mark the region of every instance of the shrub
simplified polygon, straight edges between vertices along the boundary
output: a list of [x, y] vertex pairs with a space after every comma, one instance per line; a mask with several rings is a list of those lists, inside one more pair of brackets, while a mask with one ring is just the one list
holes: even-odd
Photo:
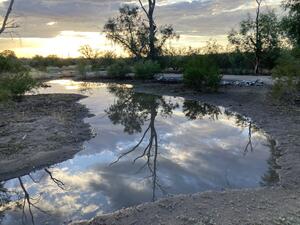
[[6, 101], [11, 98], [11, 94], [9, 90], [1, 88], [0, 91], [0, 103], [2, 101]]
[[123, 61], [119, 61], [109, 66], [107, 71], [109, 76], [113, 78], [125, 78], [127, 74], [131, 72], [130, 67]]
[[215, 63], [207, 57], [201, 56], [195, 56], [188, 62], [185, 68], [184, 75], [184, 82], [187, 86], [195, 89], [199, 91], [217, 91], [222, 77], [219, 72], [219, 70]]
[[2, 74], [0, 78], [0, 87], [1, 93], [0, 95], [2, 99], [12, 98], [15, 99], [20, 99], [26, 92], [31, 91], [31, 90], [40, 86], [40, 83], [36, 80], [31, 77], [27, 72], [19, 72], [21, 73], [11, 74]]
[[77, 65], [77, 69], [79, 73], [82, 77], [83, 78], [85, 79], [86, 78], [87, 70], [87, 63], [85, 59], [83, 59], [79, 61]]
[[0, 53], [0, 73], [7, 72], [14, 72], [12, 73], [19, 72], [25, 70], [25, 68], [18, 58], [15, 56], [14, 52], [7, 50]]
[[102, 68], [106, 68], [113, 64], [116, 60], [117, 56], [116, 55], [113, 51], [107, 51], [109, 52], [105, 52], [105, 54], [99, 58], [99, 63], [101, 67]]
[[135, 77], [139, 79], [152, 79], [156, 73], [160, 72], [161, 70], [160, 65], [156, 62], [154, 62], [150, 60], [146, 61], [142, 61], [135, 63], [134, 68]]
[[288, 96], [289, 99], [285, 99], [288, 100], [295, 101], [298, 97], [300, 89], [300, 58], [296, 57], [299, 55], [293, 53], [297, 53], [297, 51], [293, 51], [295, 52], [289, 53], [287, 52], [283, 53], [281, 57], [279, 58], [277, 66], [273, 69], [272, 73], [273, 79], [274, 77], [275, 82], [273, 86], [272, 93], [274, 98], [279, 99]]

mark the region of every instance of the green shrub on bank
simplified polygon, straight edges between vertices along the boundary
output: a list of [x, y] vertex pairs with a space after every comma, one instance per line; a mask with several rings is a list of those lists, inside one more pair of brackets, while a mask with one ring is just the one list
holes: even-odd
[[97, 70], [101, 69], [105, 69], [109, 67], [111, 65], [115, 63], [117, 58], [116, 54], [112, 51], [107, 51], [109, 52], [105, 52], [105, 54], [98, 59], [97, 62], [97, 66], [93, 66], [93, 68], [91, 69]]
[[37, 80], [33, 79], [27, 72], [19, 72], [21, 73], [11, 74], [4, 74], [0, 75], [0, 100], [15, 99], [20, 99], [26, 92], [30, 91], [35, 88], [39, 88], [40, 84]]
[[134, 69], [135, 77], [139, 79], [153, 79], [153, 78], [155, 74], [160, 72], [161, 70], [160, 65], [156, 62], [150, 61], [152, 60], [148, 60], [146, 61], [141, 61], [134, 64]]
[[83, 59], [79, 61], [77, 65], [77, 69], [82, 78], [84, 78], [85, 80], [86, 76], [86, 75], [88, 71], [87, 67], [88, 65], [86, 60], [84, 59]]
[[286, 96], [290, 99], [285, 100], [289, 100], [294, 101], [299, 96], [300, 86], [300, 58], [298, 55], [299, 50], [295, 50], [291, 53], [283, 53], [279, 60], [278, 61], [277, 66], [273, 69], [272, 73], [273, 79], [274, 77], [275, 82], [273, 86], [272, 93], [273, 97], [277, 99], [280, 99]]
[[6, 50], [0, 53], [0, 73], [9, 72], [17, 73], [25, 70], [25, 68], [18, 58], [16, 56], [14, 52], [9, 50]]
[[117, 61], [117, 62], [108, 67], [107, 72], [109, 77], [116, 78], [124, 78], [127, 76], [125, 75], [131, 72], [131, 71], [130, 67], [123, 61]]
[[222, 77], [219, 72], [219, 70], [216, 64], [211, 60], [207, 57], [199, 57], [195, 56], [188, 62], [185, 68], [184, 73], [184, 81], [185, 85], [199, 91], [217, 91]]

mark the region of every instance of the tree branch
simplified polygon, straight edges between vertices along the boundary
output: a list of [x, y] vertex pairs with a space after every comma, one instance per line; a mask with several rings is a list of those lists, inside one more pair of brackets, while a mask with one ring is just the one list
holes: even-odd
[[6, 27], [8, 22], [9, 16], [11, 13], [13, 7], [14, 1], [15, 0], [11, 0], [8, 8], [4, 17], [4, 19], [2, 25], [0, 29], [0, 34], [2, 34], [5, 30], [7, 27]]

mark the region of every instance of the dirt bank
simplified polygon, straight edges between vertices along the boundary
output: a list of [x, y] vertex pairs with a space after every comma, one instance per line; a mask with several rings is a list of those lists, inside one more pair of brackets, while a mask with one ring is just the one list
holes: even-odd
[[79, 95], [67, 95], [60, 94], [56, 95], [45, 95], [27, 96], [20, 102], [16, 102], [0, 103], [0, 181], [2, 181], [27, 174], [33, 170], [38, 169], [58, 163], [70, 158], [81, 149], [83, 142], [91, 137], [89, 125], [84, 123], [82, 119], [89, 115], [88, 110], [82, 105], [76, 102], [84, 97]]
[[280, 183], [278, 187], [261, 188], [248, 190], [230, 190], [223, 192], [208, 192], [165, 199], [154, 203], [147, 203], [139, 206], [121, 210], [111, 214], [100, 216], [91, 221], [78, 223], [82, 225], [91, 224], [96, 225], [154, 225], [158, 224], [173, 225], [200, 225], [204, 224], [209, 225], [215, 224], [222, 225], [291, 225], [300, 225], [300, 147], [299, 143], [300, 137], [300, 110], [299, 106], [289, 106], [276, 103], [270, 97], [268, 87], [230, 87], [221, 89], [219, 93], [213, 94], [201, 94], [185, 89], [181, 84], [166, 85], [165, 84], [134, 84], [137, 91], [163, 95], [179, 96], [184, 98], [197, 100], [226, 107], [229, 109], [250, 117], [259, 127], [263, 129], [277, 141], [277, 146], [280, 153], [277, 163], [279, 166], [278, 171], [280, 178]]

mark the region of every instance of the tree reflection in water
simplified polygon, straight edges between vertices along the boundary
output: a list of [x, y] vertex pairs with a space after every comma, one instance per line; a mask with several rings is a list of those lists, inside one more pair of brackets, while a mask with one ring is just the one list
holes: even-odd
[[146, 158], [146, 162], [144, 164], [139, 170], [140, 171], [146, 167], [148, 167], [150, 174], [149, 178], [152, 178], [152, 200], [156, 200], [156, 187], [159, 187], [162, 192], [165, 192], [162, 186], [157, 179], [157, 169], [158, 147], [158, 135], [155, 126], [155, 120], [158, 114], [159, 114], [163, 117], [171, 116], [173, 110], [178, 107], [178, 105], [166, 100], [164, 97], [152, 95], [136, 93], [131, 89], [122, 86], [110, 85], [108, 88], [109, 92], [114, 94], [117, 98], [116, 102], [106, 110], [108, 117], [114, 124], [120, 124], [124, 126], [124, 132], [131, 134], [136, 133], [141, 133], [143, 125], [147, 122], [149, 122], [141, 138], [133, 148], [121, 154], [111, 165], [117, 163], [120, 159], [137, 150], [147, 137], [148, 138], [147, 143], [145, 148], [143, 148], [141, 154], [133, 160], [133, 163], [142, 158]]
[[14, 199], [14, 203], [17, 207], [22, 209], [22, 224], [28, 224], [28, 216], [26, 210], [27, 208], [30, 220], [33, 225], [35, 224], [33, 209], [45, 214], [50, 215], [51, 213], [45, 210], [38, 206], [41, 196], [36, 197], [32, 197], [27, 189], [26, 185], [24, 183], [24, 179], [27, 175], [33, 183], [40, 183], [43, 178], [47, 175], [54, 184], [60, 189], [65, 190], [65, 186], [63, 182], [53, 176], [53, 174], [48, 167], [44, 169], [45, 173], [38, 179], [36, 179], [30, 174], [17, 178], [20, 189], [20, 191], [15, 190], [11, 191], [4, 187], [5, 181], [0, 183], [0, 225], [4, 217], [5, 211], [11, 208], [11, 204], [13, 198]]
[[244, 155], [248, 155], [249, 149], [252, 153], [254, 150], [252, 139], [253, 134], [258, 131], [258, 129], [253, 123], [251, 120], [239, 114], [233, 113], [227, 110], [221, 111], [220, 107], [215, 106], [195, 101], [185, 100], [183, 106], [183, 111], [185, 114], [185, 116], [191, 120], [202, 119], [206, 116], [213, 120], [218, 120], [219, 116], [223, 114], [230, 118], [230, 117], [235, 119], [235, 124], [239, 127], [244, 128], [248, 128], [248, 141], [246, 144], [244, 151]]
[[[134, 164], [137, 160], [145, 158], [146, 161], [139, 171], [148, 166], [152, 180], [152, 200], [156, 200], [156, 191], [157, 187], [165, 194], [164, 188], [157, 179], [157, 163], [159, 151], [158, 146], [158, 135], [155, 126], [155, 120], [158, 114], [159, 114], [163, 117], [171, 116], [174, 109], [180, 106], [170, 101], [166, 101], [164, 97], [146, 94], [136, 93], [131, 89], [122, 86], [110, 85], [108, 88], [110, 93], [114, 94], [117, 98], [114, 104], [109, 107], [106, 111], [106, 113], [114, 125], [119, 124], [124, 126], [124, 132], [130, 134], [141, 133], [142, 129], [146, 122], [148, 123], [142, 136], [136, 145], [128, 151], [122, 153], [111, 165], [115, 164], [124, 157], [136, 151], [140, 151], [140, 147], [147, 137], [148, 138], [146, 147], [142, 149], [141, 154], [133, 160]], [[238, 127], [248, 129], [247, 134], [248, 138], [243, 151], [245, 157], [249, 152], [253, 152], [255, 148], [252, 139], [254, 134], [260, 130], [255, 126], [251, 120], [240, 115], [226, 110], [223, 110], [219, 107], [195, 101], [185, 100], [182, 107], [182, 110], [185, 116], [190, 120], [203, 119], [205, 116], [212, 120], [218, 120], [221, 115], [234, 119], [234, 122]], [[269, 169], [262, 179], [264, 184], [265, 183], [271, 184], [268, 180], [276, 180], [276, 172], [274, 167], [273, 158], [277, 156], [271, 156], [269, 163]]]

